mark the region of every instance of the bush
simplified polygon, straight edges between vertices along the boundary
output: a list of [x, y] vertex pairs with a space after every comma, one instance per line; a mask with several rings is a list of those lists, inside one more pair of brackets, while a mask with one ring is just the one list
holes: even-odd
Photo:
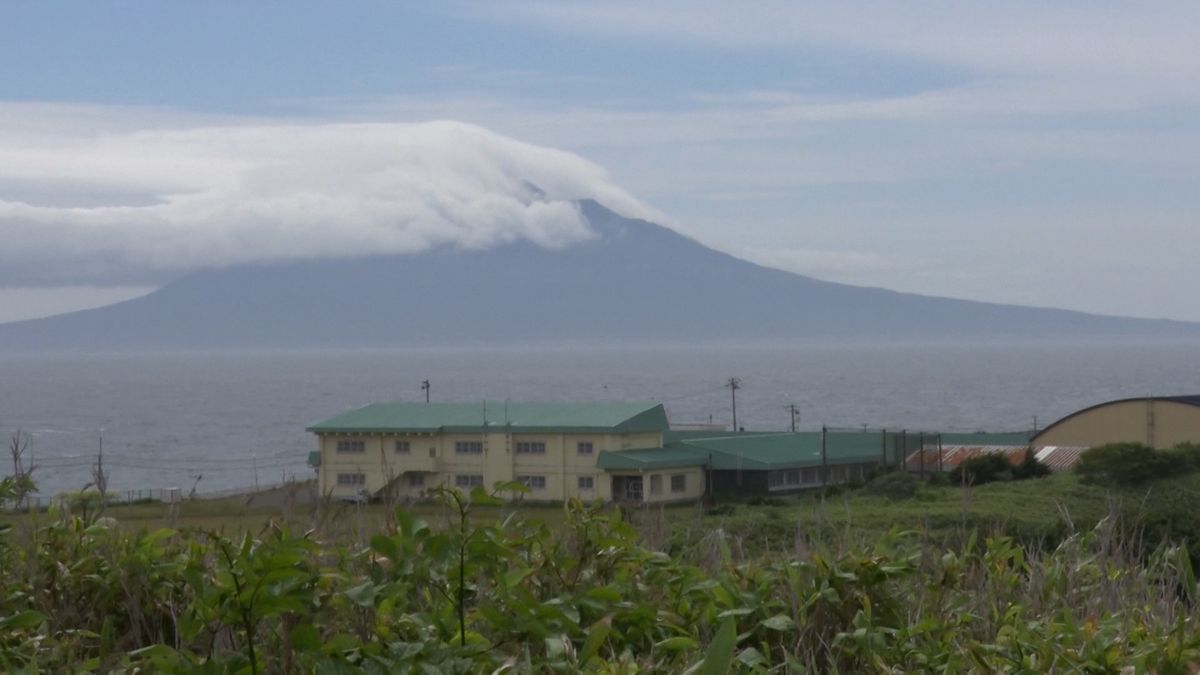
[[1109, 444], [1091, 448], [1082, 454], [1074, 470], [1087, 482], [1102, 485], [1133, 485], [1185, 473], [1193, 469], [1193, 453], [1185, 448], [1162, 452], [1141, 444], [1125, 442]]
[[902, 472], [895, 472], [882, 475], [870, 481], [863, 489], [864, 494], [884, 497], [893, 501], [912, 498], [916, 495], [920, 485], [920, 479], [916, 476]]
[[1014, 468], [1003, 453], [988, 453], [964, 461], [951, 472], [951, 483], [960, 484], [964, 482], [974, 485], [979, 485], [1002, 480], [1012, 480], [1014, 476]]
[[1031, 447], [1026, 451], [1022, 462], [1012, 469], [1013, 480], [1022, 480], [1048, 476], [1053, 472], [1049, 466], [1037, 459], [1037, 458]]

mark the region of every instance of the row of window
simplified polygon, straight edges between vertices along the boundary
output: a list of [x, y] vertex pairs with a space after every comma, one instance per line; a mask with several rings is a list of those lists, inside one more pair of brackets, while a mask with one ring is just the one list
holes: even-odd
[[[546, 475], [517, 475], [516, 480], [532, 490], [544, 490], [547, 485]], [[483, 476], [479, 474], [455, 474], [455, 486], [461, 488], [470, 488], [483, 485]], [[577, 476], [577, 487], [581, 490], [594, 490], [594, 476]], [[408, 474], [411, 476], [420, 476], [420, 485], [424, 485], [424, 474]]]
[[[518, 441], [516, 445], [516, 454], [546, 454], [546, 443], [539, 441]], [[365, 453], [365, 440], [338, 440], [336, 446], [336, 453]], [[455, 441], [455, 454], [483, 454], [483, 443], [480, 441]], [[407, 440], [396, 440], [394, 446], [395, 454], [411, 454], [411, 442]], [[582, 441], [577, 443], [577, 455], [591, 455], [594, 451], [594, 444], [590, 441]], [[430, 457], [436, 456], [436, 448], [430, 448]]]
[[[674, 474], [670, 476], [670, 489], [672, 493], [684, 493], [687, 489], [687, 474]], [[650, 475], [650, 483], [649, 490], [651, 495], [658, 495], [662, 494], [662, 475], [658, 474]]]
[[461, 488], [470, 488], [483, 485], [483, 476], [480, 474], [455, 474], [455, 486]]
[[[810, 468], [772, 471], [768, 472], [768, 489], [773, 490], [783, 490], [807, 486], [818, 485], [822, 482], [821, 473], [821, 467], [808, 467]], [[827, 467], [828, 477], [826, 482], [834, 484], [843, 483], [852, 480], [861, 480], [864, 476], [864, 470], [862, 465], [838, 465]]]
[[[455, 474], [455, 486], [461, 488], [470, 488], [483, 485], [483, 476], [479, 474]], [[366, 478], [364, 473], [338, 473], [337, 478], [337, 484], [341, 486], [365, 486]], [[547, 488], [546, 475], [517, 475], [516, 480], [534, 490], [541, 490]], [[406, 482], [409, 487], [419, 488], [425, 486], [425, 473], [407, 473]], [[672, 492], [683, 492], [686, 488], [686, 475], [676, 475], [671, 477], [671, 486]], [[577, 476], [577, 487], [581, 490], [594, 490], [594, 476]], [[659, 481], [659, 489], [661, 489], [661, 476], [657, 475], [651, 477], [651, 493], [655, 493], [655, 480]]]

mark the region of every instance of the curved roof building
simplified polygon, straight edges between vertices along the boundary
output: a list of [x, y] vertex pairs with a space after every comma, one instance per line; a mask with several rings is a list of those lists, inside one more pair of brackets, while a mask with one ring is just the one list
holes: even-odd
[[1074, 446], [1091, 447], [1118, 442], [1134, 442], [1161, 449], [1173, 447], [1181, 443], [1200, 443], [1200, 395], [1132, 398], [1102, 403], [1073, 413], [1055, 422], [1036, 434], [1032, 440], [1033, 446]]

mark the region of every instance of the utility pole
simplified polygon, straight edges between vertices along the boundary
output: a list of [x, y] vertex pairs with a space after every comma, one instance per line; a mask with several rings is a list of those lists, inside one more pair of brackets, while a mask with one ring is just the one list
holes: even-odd
[[798, 420], [799, 412], [798, 406], [794, 403], [789, 404], [788, 408], [791, 414], [791, 432], [796, 434], [797, 430], [797, 424]]
[[424, 392], [425, 396], [425, 402], [428, 404], [430, 401], [430, 391], [431, 387], [430, 380], [426, 379], [421, 382], [421, 388]]
[[736, 434], [739, 430], [737, 422], [736, 409], [736, 391], [741, 388], [740, 378], [730, 377], [726, 385], [731, 391], [731, 400], [733, 427], [733, 430]]

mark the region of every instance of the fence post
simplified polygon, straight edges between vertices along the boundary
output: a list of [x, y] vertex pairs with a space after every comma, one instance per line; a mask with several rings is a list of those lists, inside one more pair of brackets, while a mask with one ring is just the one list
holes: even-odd
[[888, 464], [887, 459], [887, 432], [885, 427], [881, 431], [881, 454], [882, 464], [885, 470]]
[[924, 432], [919, 432], [919, 444], [920, 460], [919, 475], [923, 480], [925, 476], [925, 457], [924, 436]]

